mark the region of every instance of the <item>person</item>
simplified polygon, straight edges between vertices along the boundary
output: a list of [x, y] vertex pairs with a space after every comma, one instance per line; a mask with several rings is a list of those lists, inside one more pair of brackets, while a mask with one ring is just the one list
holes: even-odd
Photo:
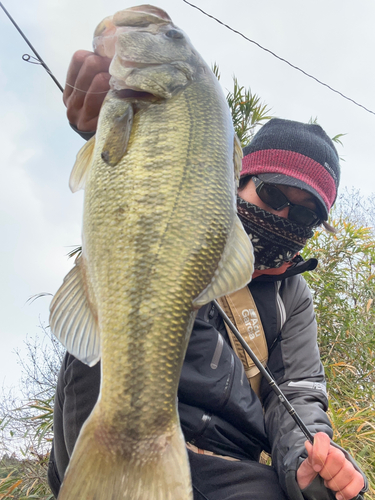
[[[336, 198], [340, 175], [339, 158], [332, 142], [320, 126], [273, 118], [263, 126], [245, 149], [238, 196], [238, 215], [254, 246], [255, 270], [249, 287], [262, 323], [268, 348], [268, 368], [314, 437], [313, 444], [309, 443], [264, 379], [260, 381], [259, 398], [246, 379], [242, 363], [235, 354], [225, 325], [213, 302], [198, 310], [181, 375], [178, 394], [178, 405], [181, 424], [187, 445], [195, 500], [290, 500], [361, 499], [368, 486], [366, 477], [348, 453], [331, 441], [332, 429], [326, 413], [328, 403], [323, 370], [317, 345], [317, 330], [311, 295], [301, 273], [315, 269], [316, 259], [304, 261], [299, 253], [319, 225], [326, 223], [330, 209]], [[60, 370], [54, 407], [54, 438], [48, 473], [49, 484], [56, 497], [79, 432], [98, 398], [100, 383], [100, 363], [90, 368], [67, 353]], [[69, 122], [86, 140], [94, 134], [101, 104], [109, 87], [108, 60], [86, 51], [79, 51], [74, 55], [69, 69], [64, 96]], [[262, 450], [271, 453], [272, 467], [258, 461]]]

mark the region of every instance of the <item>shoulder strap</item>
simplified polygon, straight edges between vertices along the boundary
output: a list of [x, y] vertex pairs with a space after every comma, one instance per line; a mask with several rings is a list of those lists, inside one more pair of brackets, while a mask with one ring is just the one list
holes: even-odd
[[[252, 295], [247, 286], [238, 291], [220, 298], [218, 300], [221, 306], [235, 325], [246, 342], [253, 351], [264, 366], [268, 363], [268, 349], [264, 331], [259, 313]], [[235, 352], [243, 364], [245, 372], [253, 390], [259, 398], [261, 377], [259, 370], [239, 342], [227, 325], [225, 325], [233, 348]]]

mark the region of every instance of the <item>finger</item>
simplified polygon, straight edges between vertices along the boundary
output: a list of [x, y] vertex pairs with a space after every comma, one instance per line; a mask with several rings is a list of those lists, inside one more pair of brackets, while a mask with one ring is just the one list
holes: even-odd
[[304, 444], [308, 454], [308, 458], [307, 459], [308, 463], [312, 466], [311, 460], [313, 451], [313, 446], [309, 441], [305, 441], [305, 443]]
[[96, 75], [85, 97], [83, 105], [76, 124], [79, 130], [86, 131], [91, 131], [96, 130], [98, 116], [104, 99], [110, 87], [109, 86], [110, 75], [107, 73], [101, 73]]
[[337, 500], [350, 500], [356, 498], [357, 496], [361, 491], [364, 487], [364, 483], [361, 475], [360, 481], [359, 479], [351, 483], [346, 487], [337, 493], [336, 496]]
[[[327, 487], [332, 490], [337, 492], [336, 496], [337, 500], [350, 500], [356, 497], [364, 487], [364, 481], [362, 475], [356, 470], [354, 468], [350, 462], [346, 462], [353, 468], [352, 472], [349, 467], [343, 469], [343, 474], [334, 478], [334, 479], [330, 481], [326, 481]], [[348, 477], [352, 478], [348, 482]]]
[[314, 441], [311, 452], [309, 455], [311, 464], [313, 468], [316, 472], [320, 472], [323, 468], [327, 459], [329, 453], [330, 447], [330, 439], [328, 435], [322, 432], [318, 432], [314, 437]]
[[79, 72], [85, 60], [88, 56], [93, 55], [93, 53], [88, 51], [83, 50], [79, 50], [73, 54], [73, 56], [68, 69], [65, 88], [63, 94], [64, 105], [71, 94], [72, 94], [74, 85], [76, 81]]
[[362, 476], [359, 473], [350, 462], [346, 460], [343, 466], [337, 474], [328, 479], [325, 479], [326, 486], [334, 491], [338, 491], [340, 492], [343, 490], [355, 480], [358, 473], [363, 482]]
[[81, 91], [86, 92], [90, 87], [95, 76], [100, 73], [108, 73], [109, 67], [111, 60], [107, 58], [102, 57], [95, 54], [92, 54], [86, 57], [76, 78], [73, 86], [77, 88]]
[[332, 446], [330, 446], [329, 452], [327, 458], [323, 467], [319, 473], [324, 479], [329, 480], [336, 477], [340, 472], [346, 463], [347, 461], [343, 452], [340, 450]]
[[[309, 461], [309, 458], [306, 458], [301, 464], [298, 468], [297, 471], [296, 475], [298, 486], [302, 489], [306, 488], [315, 478], [317, 474], [313, 469]], [[305, 445], [308, 450], [308, 445], [305, 444]]]

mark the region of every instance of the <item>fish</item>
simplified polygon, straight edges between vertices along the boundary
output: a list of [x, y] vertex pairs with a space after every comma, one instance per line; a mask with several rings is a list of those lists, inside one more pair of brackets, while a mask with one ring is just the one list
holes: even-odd
[[234, 132], [230, 112], [218, 80], [193, 46], [184, 32], [174, 25], [167, 13], [157, 7], [144, 5], [120, 11], [102, 21], [94, 32], [95, 53], [112, 58], [110, 89], [101, 108], [96, 135], [79, 151], [70, 178], [70, 187], [73, 192], [84, 188], [82, 251], [50, 304], [50, 324], [53, 332], [71, 354], [91, 367], [101, 361], [101, 387], [97, 403], [80, 431], [60, 491], [59, 500], [192, 500], [192, 487], [186, 447], [177, 412], [177, 390], [183, 361], [197, 310], [214, 299], [246, 286], [253, 272], [253, 255], [251, 243], [236, 214], [236, 194], [242, 155], [240, 144]]

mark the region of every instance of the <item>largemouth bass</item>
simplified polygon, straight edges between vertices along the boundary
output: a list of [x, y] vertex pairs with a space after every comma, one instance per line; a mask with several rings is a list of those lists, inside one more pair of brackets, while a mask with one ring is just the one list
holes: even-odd
[[59, 500], [192, 500], [192, 490], [185, 442], [180, 428], [176, 402], [180, 372], [197, 309], [214, 299], [243, 287], [250, 281], [253, 269], [251, 244], [236, 214], [235, 191], [241, 165], [242, 152], [234, 133], [229, 109], [216, 78], [182, 31], [175, 26], [165, 12], [153, 6], [141, 6], [121, 11], [103, 21], [95, 31], [94, 46], [97, 53], [111, 57], [111, 89], [102, 106], [96, 135], [79, 152], [69, 181], [72, 191], [85, 188], [82, 253], [52, 301], [50, 323], [53, 332], [73, 355], [91, 366], [101, 360], [101, 387], [98, 402], [81, 430], [62, 485]]

